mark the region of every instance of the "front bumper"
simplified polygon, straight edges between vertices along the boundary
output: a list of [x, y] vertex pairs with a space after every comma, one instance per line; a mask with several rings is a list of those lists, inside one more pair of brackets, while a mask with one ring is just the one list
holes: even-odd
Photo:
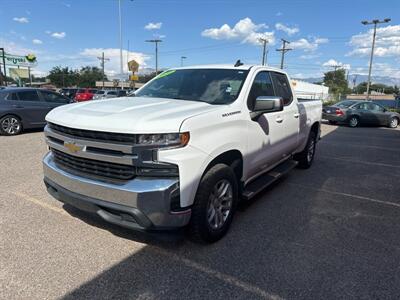
[[190, 219], [191, 213], [191, 209], [176, 211], [171, 211], [171, 202], [179, 202], [180, 193], [179, 188], [179, 180], [174, 178], [154, 178], [136, 177], [135, 179], [119, 184], [89, 179], [84, 177], [71, 174], [61, 169], [54, 163], [52, 154], [48, 153], [43, 159], [44, 179], [48, 192], [55, 198], [61, 202], [66, 203], [83, 210], [95, 213], [108, 222], [132, 229], [141, 230], [148, 230], [171, 229], [186, 226]]

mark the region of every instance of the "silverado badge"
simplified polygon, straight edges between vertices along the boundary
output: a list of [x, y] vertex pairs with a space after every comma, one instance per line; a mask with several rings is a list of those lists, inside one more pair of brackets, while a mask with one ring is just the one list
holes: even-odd
[[70, 152], [75, 153], [83, 149], [83, 146], [78, 145], [73, 142], [66, 142], [68, 141], [64, 142], [64, 147], [67, 148]]

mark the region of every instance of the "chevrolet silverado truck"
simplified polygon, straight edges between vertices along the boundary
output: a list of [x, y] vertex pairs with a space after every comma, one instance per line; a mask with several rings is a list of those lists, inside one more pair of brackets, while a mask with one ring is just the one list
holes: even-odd
[[50, 151], [44, 158], [44, 181], [49, 193], [59, 201], [96, 214], [108, 222], [132, 229], [146, 231], [173, 229], [186, 227], [193, 238], [201, 242], [215, 242], [226, 234], [233, 218], [238, 202], [249, 200], [294, 167], [309, 168], [313, 161], [316, 144], [319, 139], [322, 104], [320, 100], [304, 101], [296, 98], [288, 75], [282, 70], [264, 66], [249, 66], [238, 63], [234, 65], [217, 65], [179, 68], [166, 71], [160, 74], [137, 91], [132, 97], [72, 104], [54, 109], [46, 116], [45, 138]]

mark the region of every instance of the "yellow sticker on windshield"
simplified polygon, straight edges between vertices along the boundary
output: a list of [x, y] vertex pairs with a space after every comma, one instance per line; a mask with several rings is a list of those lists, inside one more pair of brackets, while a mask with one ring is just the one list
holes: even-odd
[[172, 74], [177, 70], [168, 70], [170, 71], [166, 71], [157, 76], [157, 78], [162, 78]]

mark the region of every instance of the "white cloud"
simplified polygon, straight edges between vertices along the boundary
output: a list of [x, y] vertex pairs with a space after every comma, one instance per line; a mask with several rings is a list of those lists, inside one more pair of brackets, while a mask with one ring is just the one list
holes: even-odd
[[[91, 63], [97, 65], [101, 64], [97, 57], [101, 57], [103, 52], [105, 57], [111, 59], [105, 63], [105, 73], [111, 76], [116, 75], [120, 73], [120, 49], [114, 48], [87, 48], [79, 54], [82, 56], [91, 59]], [[129, 52], [129, 59], [133, 59], [137, 61], [142, 69], [148, 65], [146, 63], [151, 57], [143, 53], [135, 52]], [[123, 63], [124, 73], [128, 73], [127, 63], [126, 59], [128, 54], [127, 50], [123, 50]]]
[[147, 30], [152, 30], [161, 29], [162, 25], [162, 23], [161, 22], [155, 23], [150, 22], [150, 23], [147, 24], [144, 28]]
[[[374, 55], [381, 57], [400, 56], [400, 25], [390, 25], [385, 27], [378, 27], [376, 34], [376, 42], [375, 46]], [[370, 55], [371, 51], [372, 41], [373, 29], [370, 29], [366, 32], [362, 33], [352, 36], [349, 44], [353, 47], [353, 50], [346, 55], [362, 56], [366, 56]]]
[[281, 12], [277, 12], [276, 15], [278, 17], [282, 16], [284, 14]]
[[299, 32], [300, 31], [298, 27], [295, 27], [291, 28], [281, 23], [277, 23], [275, 26], [276, 30], [279, 30], [284, 32], [290, 36]]
[[339, 62], [333, 59], [330, 59], [321, 65], [324, 67], [332, 67], [336, 66], [343, 69], [348, 70], [350, 69], [350, 64], [345, 64], [341, 62]]
[[275, 42], [274, 32], [262, 32], [262, 29], [268, 28], [264, 23], [260, 24], [256, 24], [249, 18], [244, 18], [235, 24], [232, 29], [227, 23], [223, 25], [219, 28], [213, 28], [205, 29], [201, 34], [205, 37], [211, 38], [217, 40], [240, 40], [244, 43], [259, 44], [259, 38], [265, 38], [269, 40], [269, 44], [274, 44]]
[[291, 48], [297, 50], [303, 50], [306, 52], [311, 52], [317, 50], [320, 44], [328, 43], [329, 41], [328, 39], [324, 38], [312, 38], [308, 40], [305, 38], [301, 38], [301, 39], [294, 41], [289, 44], [289, 48]]
[[57, 39], [61, 39], [65, 38], [66, 34], [65, 32], [55, 32], [51, 33], [51, 36]]
[[43, 43], [41, 40], [37, 39], [33, 39], [32, 42], [34, 44], [38, 44], [36, 45], [43, 44]]
[[0, 38], [0, 45], [2, 45], [7, 53], [9, 53], [17, 55], [26, 55], [30, 53], [40, 53], [40, 51], [37, 51], [33, 49], [24, 47], [12, 41], [7, 40], [2, 38]]
[[13, 20], [14, 21], [21, 23], [29, 23], [29, 19], [25, 17], [14, 17]]

